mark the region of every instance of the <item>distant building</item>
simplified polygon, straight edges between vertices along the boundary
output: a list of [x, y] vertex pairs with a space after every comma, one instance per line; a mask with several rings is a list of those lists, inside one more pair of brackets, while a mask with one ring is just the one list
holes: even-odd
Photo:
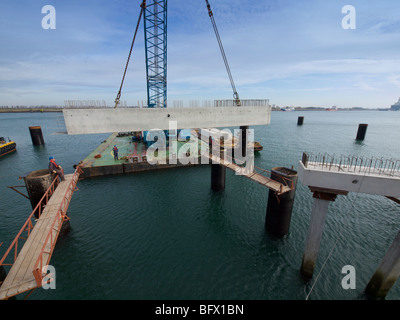
[[399, 101], [396, 103], [392, 105], [390, 110], [393, 111], [400, 111], [400, 99], [399, 97]]

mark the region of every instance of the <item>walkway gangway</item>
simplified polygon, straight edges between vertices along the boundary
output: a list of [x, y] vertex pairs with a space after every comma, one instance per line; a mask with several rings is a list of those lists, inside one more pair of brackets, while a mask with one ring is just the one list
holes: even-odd
[[[4, 300], [28, 291], [32, 291], [37, 288], [42, 286], [43, 277], [48, 276], [44, 267], [49, 264], [63, 222], [69, 219], [66, 213], [74, 191], [75, 191], [79, 176], [82, 172], [79, 166], [74, 173], [65, 175], [65, 180], [56, 185], [58, 178], [56, 177], [48, 189], [34, 209], [21, 229], [0, 261], [0, 266], [12, 266], [0, 288], [0, 300]], [[26, 240], [20, 250], [20, 240]], [[14, 262], [10, 263], [4, 262], [11, 257]], [[35, 214], [39, 218], [35, 219]], [[43, 209], [44, 202], [46, 204]]]
[[[210, 160], [211, 160], [213, 164], [219, 164], [224, 166], [232, 170], [238, 174], [243, 176], [264, 186], [275, 192], [278, 196], [294, 189], [294, 183], [293, 181], [282, 176], [283, 183], [272, 179], [262, 174], [264, 173], [271, 173], [264, 169], [254, 166], [253, 165], [251, 169], [243, 167], [238, 164], [233, 162], [241, 162], [233, 157], [225, 156], [231, 159], [223, 159], [213, 154], [206, 153], [201, 154]], [[261, 171], [259, 173], [255, 171], [255, 170]]]
[[[218, 129], [212, 128], [214, 129], [201, 129], [201, 132], [205, 132], [205, 137], [197, 130], [191, 129], [191, 138], [199, 143], [207, 143], [210, 147], [209, 151], [201, 152], [201, 156], [208, 158], [214, 164], [219, 164], [224, 166], [238, 174], [241, 175], [266, 187], [273, 191], [278, 196], [295, 189], [294, 181], [288, 179], [283, 176], [280, 177], [283, 182], [277, 181], [264, 175], [266, 174], [271, 175], [271, 172], [253, 165], [249, 168], [241, 165], [244, 161], [228, 155], [225, 148], [220, 143], [220, 139], [221, 137], [228, 141], [227, 145], [231, 145], [234, 138], [232, 134]], [[221, 151], [219, 156], [217, 152], [213, 151], [212, 148]], [[220, 156], [222, 153], [222, 159]]]

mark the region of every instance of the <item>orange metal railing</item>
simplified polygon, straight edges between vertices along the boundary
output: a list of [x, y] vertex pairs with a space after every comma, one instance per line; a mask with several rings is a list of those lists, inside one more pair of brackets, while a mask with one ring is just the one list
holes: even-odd
[[[12, 266], [14, 263], [4, 263], [4, 262], [11, 251], [14, 249], [14, 258], [13, 262], [15, 262], [18, 254], [19, 244], [19, 239], [26, 241], [30, 234], [37, 220], [35, 216], [37, 216], [39, 219], [43, 209], [43, 203], [47, 203], [49, 199], [54, 192], [58, 178], [57, 175], [50, 186], [31, 213], [28, 218], [7, 250], [0, 261], [0, 266]], [[27, 236], [25, 237], [22, 236], [24, 232], [27, 232]]]
[[[75, 191], [79, 176], [83, 172], [79, 166], [78, 166], [75, 171], [64, 196], [60, 206], [56, 214], [48, 233], [45, 241], [42, 247], [41, 251], [33, 269], [33, 274], [37, 284], [39, 288], [42, 285], [43, 277], [45, 273], [43, 269], [44, 266], [48, 265], [58, 237], [61, 228], [64, 221], [69, 220], [69, 218], [66, 214], [72, 197], [73, 192]], [[54, 236], [53, 231], [56, 230], [56, 234]], [[47, 259], [43, 256], [47, 253]]]
[[[39, 288], [42, 282], [42, 275], [40, 271], [44, 265], [47, 265], [49, 261], [55, 245], [62, 224], [62, 220], [59, 224], [57, 232], [55, 236], [53, 234], [53, 229], [58, 219], [66, 220], [69, 219], [66, 214], [72, 194], [75, 190], [79, 176], [82, 172], [81, 168], [77, 166], [59, 209], [58, 210], [46, 239], [33, 270], [32, 271]], [[21, 239], [26, 241], [30, 234], [36, 222], [40, 217], [44, 208], [43, 204], [47, 204], [54, 192], [58, 181], [58, 177], [57, 175], [46, 192], [36, 206], [21, 229], [0, 261], [0, 266], [12, 266], [17, 258], [19, 249], [19, 240]], [[14, 250], [14, 256], [13, 263], [4, 263], [4, 262], [12, 250]], [[43, 254], [48, 252], [49, 256], [48, 259], [43, 264]], [[50, 244], [50, 251], [45, 251], [48, 243]], [[28, 232], [26, 237], [22, 236], [24, 232]], [[35, 217], [35, 213], [37, 217], [37, 220]]]

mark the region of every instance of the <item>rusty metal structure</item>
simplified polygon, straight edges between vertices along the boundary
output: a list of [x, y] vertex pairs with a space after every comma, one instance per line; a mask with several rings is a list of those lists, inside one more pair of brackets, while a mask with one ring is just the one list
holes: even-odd
[[0, 300], [4, 300], [28, 291], [32, 291], [42, 286], [43, 279], [46, 274], [45, 266], [49, 264], [59, 234], [64, 221], [69, 220], [67, 212], [73, 193], [76, 189], [77, 182], [82, 171], [78, 166], [73, 174], [66, 175], [64, 181], [57, 185], [58, 177], [55, 178], [50, 186], [32, 212], [1, 259], [0, 262], [0, 267], [8, 267], [10, 269], [0, 288]]

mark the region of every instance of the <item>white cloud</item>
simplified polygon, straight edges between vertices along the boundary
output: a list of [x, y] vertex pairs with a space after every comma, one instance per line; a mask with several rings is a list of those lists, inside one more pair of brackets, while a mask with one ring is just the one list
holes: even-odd
[[[266, 98], [273, 94], [284, 103], [285, 92], [290, 92], [293, 99], [312, 105], [330, 101], [327, 97], [352, 90], [360, 98], [360, 105], [374, 105], [384, 94], [391, 100], [399, 94], [400, 64], [399, 21], [397, 16], [400, 9], [399, 1], [383, 0], [378, 3], [356, 0], [352, 2], [357, 11], [357, 29], [350, 31], [341, 29], [341, 4], [334, 1], [301, 1], [285, 0], [263, 1], [235, 0], [210, 1], [236, 86], [240, 96]], [[139, 11], [139, 4], [124, 0], [108, 1], [83, 1], [54, 2], [57, 12], [57, 29], [53, 34], [40, 29], [40, 3], [35, 5], [26, 0], [21, 0], [17, 3], [3, 4], [4, 19], [1, 24], [13, 28], [3, 28], [0, 37], [3, 45], [0, 54], [0, 104], [13, 104], [29, 102], [35, 93], [43, 104], [63, 103], [67, 94], [69, 99], [86, 94], [93, 100], [97, 94], [112, 102], [119, 87]], [[169, 0], [168, 15], [168, 95], [178, 99], [180, 94], [186, 97], [230, 98], [232, 94], [230, 84], [204, 2], [196, 0]], [[146, 90], [143, 30], [140, 29], [123, 91], [123, 98], [134, 101], [145, 99]], [[17, 14], [19, 9], [27, 7], [22, 14]]]

